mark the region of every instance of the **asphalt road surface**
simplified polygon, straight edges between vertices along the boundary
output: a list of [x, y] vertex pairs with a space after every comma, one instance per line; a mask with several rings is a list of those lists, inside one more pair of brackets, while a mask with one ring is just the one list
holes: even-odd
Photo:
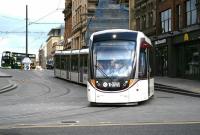
[[79, 85], [56, 78], [53, 77], [53, 70], [33, 71], [9, 70], [4, 70], [0, 70], [14, 76], [12, 80], [18, 84], [18, 88], [6, 93], [0, 94], [0, 135], [16, 135], [39, 134], [43, 135], [68, 134], [91, 134], [95, 135], [104, 134], [138, 134], [142, 135], [159, 134], [165, 135], [172, 134], [179, 134], [184, 135], [188, 134], [195, 135], [199, 135], [200, 131], [200, 98], [187, 96], [156, 91], [155, 96], [148, 101], [135, 106], [106, 106], [90, 107], [86, 95], [86, 86]]

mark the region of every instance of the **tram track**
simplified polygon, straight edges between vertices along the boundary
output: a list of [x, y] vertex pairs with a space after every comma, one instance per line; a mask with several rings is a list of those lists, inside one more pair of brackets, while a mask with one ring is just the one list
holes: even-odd
[[[1, 125], [16, 125], [21, 124], [38, 123], [45, 122], [61, 120], [60, 121], [61, 124], [63, 120], [71, 119], [73, 117], [77, 117], [86, 115], [90, 115], [99, 113], [109, 111], [120, 108], [120, 107], [90, 107], [88, 102], [83, 103], [81, 98], [83, 93], [81, 86], [66, 82], [65, 80], [61, 81], [55, 78], [48, 76], [43, 77], [39, 74], [29, 74], [27, 79], [23, 75], [19, 78], [14, 77], [14, 81], [18, 82], [19, 84], [18, 88], [14, 91], [0, 96], [5, 97], [2, 101], [9, 97], [10, 100], [6, 103], [3, 104], [4, 107], [9, 106], [15, 108], [16, 105], [20, 105], [18, 107], [23, 107], [29, 106], [29, 108], [25, 108], [28, 110], [22, 110], [22, 111], [18, 108], [17, 112], [13, 112], [13, 114], [8, 115], [4, 114], [0, 116], [0, 120], [3, 122]], [[24, 87], [29, 89], [30, 93], [23, 93], [23, 89]], [[30, 108], [36, 106], [41, 105], [45, 107], [38, 109]], [[31, 91], [35, 91], [33, 87], [39, 91], [31, 95]], [[46, 104], [50, 108], [45, 109]], [[16, 94], [20, 96], [16, 98]], [[34, 106], [30, 107], [29, 104]], [[80, 93], [77, 96], [76, 93]], [[86, 97], [84, 96], [84, 97], [86, 101]], [[19, 95], [22, 94], [23, 96]], [[72, 91], [73, 88], [73, 93]], [[62, 108], [63, 105], [63, 110]], [[13, 109], [8, 109], [11, 110]]]
[[[3, 94], [0, 95], [4, 97], [10, 97], [15, 96], [17, 95], [15, 94], [20, 95], [19, 92], [21, 91], [22, 93], [22, 90], [20, 89], [22, 89], [26, 86], [30, 84], [33, 85], [37, 86], [40, 90], [40, 94], [37, 94], [37, 96], [30, 95], [30, 96], [21, 97], [15, 100], [9, 100], [16, 103], [17, 104], [18, 102], [22, 102], [24, 100], [30, 100], [35, 99], [33, 100], [40, 98], [44, 98], [48, 100], [56, 100], [56, 98], [62, 97], [67, 95], [69, 94], [71, 90], [70, 89], [65, 87], [66, 88], [59, 88], [60, 90], [61, 91], [57, 90], [56, 91], [56, 86], [52, 87], [46, 84], [50, 83], [51, 82], [40, 83], [42, 82], [37, 82], [29, 80], [28, 83], [24, 84], [26, 83], [21, 83], [15, 91]], [[32, 89], [33, 91], [38, 88], [34, 88], [36, 89]], [[16, 81], [19, 82], [19, 81], [20, 80]], [[25, 81], [20, 81], [23, 82]], [[30, 88], [29, 91], [31, 90]], [[23, 91], [25, 91], [24, 89]]]

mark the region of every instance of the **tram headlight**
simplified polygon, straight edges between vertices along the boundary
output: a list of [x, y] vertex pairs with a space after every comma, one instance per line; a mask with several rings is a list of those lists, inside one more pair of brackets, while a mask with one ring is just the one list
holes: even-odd
[[4, 62], [6, 61], [2, 60], [2, 64], [6, 63]]
[[126, 81], [123, 83], [123, 87], [126, 87], [128, 83], [128, 81]]

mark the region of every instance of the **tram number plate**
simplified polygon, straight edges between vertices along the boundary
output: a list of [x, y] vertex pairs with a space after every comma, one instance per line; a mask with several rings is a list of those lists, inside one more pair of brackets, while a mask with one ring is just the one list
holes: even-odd
[[103, 85], [105, 87], [120, 87], [120, 82], [104, 82]]

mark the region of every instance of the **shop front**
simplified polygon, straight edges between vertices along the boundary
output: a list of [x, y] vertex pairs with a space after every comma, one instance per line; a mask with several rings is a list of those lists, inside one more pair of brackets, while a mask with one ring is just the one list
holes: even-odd
[[154, 48], [154, 74], [157, 76], [168, 76], [168, 59], [169, 61], [168, 54], [169, 42], [171, 42], [171, 38], [167, 38], [167, 37], [165, 38], [158, 39], [154, 41], [153, 40]]
[[200, 30], [196, 31], [194, 31], [182, 34], [174, 37], [174, 43], [176, 54], [176, 58], [174, 62], [175, 65], [176, 63], [176, 76], [181, 78], [194, 79], [200, 80]]

